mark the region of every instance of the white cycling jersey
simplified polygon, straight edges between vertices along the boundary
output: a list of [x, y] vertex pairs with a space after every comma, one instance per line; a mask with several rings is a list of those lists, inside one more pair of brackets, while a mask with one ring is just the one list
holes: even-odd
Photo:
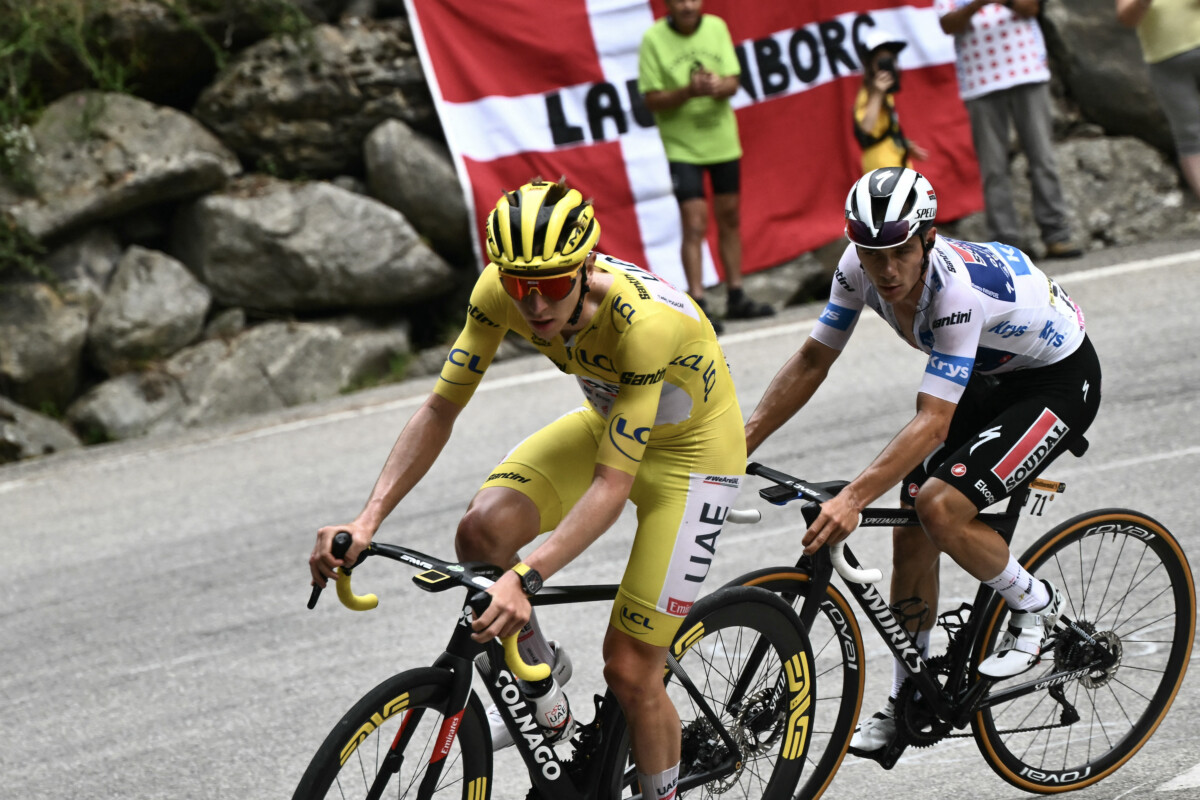
[[994, 374], [1054, 364], [1073, 353], [1085, 337], [1084, 314], [1054, 280], [1033, 265], [1021, 250], [999, 243], [964, 242], [938, 235], [930, 254], [923, 293], [909, 335], [902, 331], [891, 306], [882, 300], [867, 276], [853, 245], [848, 246], [836, 271], [829, 301], [811, 333], [814, 339], [839, 351], [845, 346], [865, 305], [869, 305], [901, 335], [929, 356], [920, 391], [957, 404], [972, 373]]

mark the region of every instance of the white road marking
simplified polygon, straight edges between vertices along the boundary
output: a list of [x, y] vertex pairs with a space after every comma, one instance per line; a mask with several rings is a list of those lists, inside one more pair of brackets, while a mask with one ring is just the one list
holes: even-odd
[[1158, 787], [1158, 792], [1171, 791], [1176, 791], [1200, 787], [1200, 763], [1190, 769]]

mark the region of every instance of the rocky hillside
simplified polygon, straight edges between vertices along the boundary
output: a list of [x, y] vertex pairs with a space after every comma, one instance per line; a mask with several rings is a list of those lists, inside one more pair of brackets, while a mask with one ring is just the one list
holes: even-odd
[[[401, 3], [364, 0], [48, 0], [32, 4], [0, 0], [0, 40], [19, 42], [7, 70], [12, 83], [0, 109], [0, 463], [96, 442], [190, 427], [249, 413], [299, 404], [441, 365], [440, 344], [453, 329], [475, 273], [467, 214], [449, 158]], [[1115, 23], [1109, 3], [1049, 0], [1044, 23], [1055, 57], [1059, 160], [1077, 226], [1089, 248], [1200, 231], [1194, 199], [1184, 194], [1169, 152], [1170, 136], [1148, 86], [1135, 37]], [[757, 279], [792, 284], [817, 261], [807, 256]], [[954, 227], [965, 238], [982, 232], [981, 219], [968, 218]], [[1017, 186], [1031, 228], [1027, 187]], [[1020, 156], [1012, 164], [1018, 183], [1025, 179]]]

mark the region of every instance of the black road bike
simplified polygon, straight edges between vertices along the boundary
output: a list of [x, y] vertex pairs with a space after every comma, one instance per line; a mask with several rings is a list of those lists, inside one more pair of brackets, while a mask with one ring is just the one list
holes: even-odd
[[[897, 741], [875, 758], [889, 770], [907, 747], [929, 747], [948, 737], [973, 735], [985, 760], [1004, 781], [1029, 792], [1050, 793], [1086, 787], [1113, 773], [1145, 744], [1169, 710], [1189, 664], [1196, 622], [1195, 588], [1190, 567], [1177, 539], [1154, 518], [1125, 508], [1091, 510], [1055, 526], [1018, 559], [1034, 575], [1051, 580], [1063, 594], [1063, 611], [1038, 665], [1020, 677], [996, 683], [976, 670], [997, 645], [1006, 627], [1007, 606], [997, 594], [982, 584], [972, 602], [941, 614], [937, 621], [950, 639], [946, 652], [923, 659], [906, 628], [907, 610], [892, 607], [872, 584], [881, 577], [878, 570], [863, 570], [845, 543], [801, 558], [794, 565], [758, 569], [729, 583], [771, 589], [795, 607], [812, 641], [820, 690], [808, 767], [796, 794], [797, 800], [815, 800], [826, 790], [846, 753], [862, 709], [865, 664], [861, 629], [848, 599], [830, 580], [836, 570], [866, 618], [909, 672], [896, 701]], [[822, 504], [847, 484], [843, 481], [812, 483], [752, 462], [747, 471], [772, 482], [759, 495], [778, 506], [802, 499], [805, 526], [812, 525]], [[1039, 515], [1048, 499], [1065, 490], [1065, 484], [1038, 479], [1011, 495], [1003, 512], [979, 515], [1010, 543], [1024, 506]], [[863, 528], [919, 525], [911, 509], [868, 508], [861, 513]]]
[[[610, 692], [596, 696], [594, 720], [578, 726], [570, 743], [551, 746], [533, 720], [533, 706], [519, 689], [515, 679], [536, 680], [548, 676], [548, 666], [521, 664], [514, 640], [479, 644], [470, 638], [472, 612], [481, 613], [491, 596], [483, 592], [503, 571], [488, 564], [447, 562], [404, 547], [376, 542], [359, 557], [383, 556], [420, 569], [413, 582], [428, 592], [465, 588], [468, 603], [453, 621], [449, 643], [431, 666], [407, 670], [384, 680], [347, 711], [317, 750], [293, 795], [295, 800], [322, 798], [398, 798], [487, 800], [492, 794], [493, 747], [484, 704], [472, 686], [475, 673], [503, 717], [530, 777], [526, 797], [547, 800], [621, 800], [641, 797], [630, 753], [628, 730], [618, 704]], [[777, 595], [757, 587], [730, 587], [701, 598], [686, 617], [670, 651], [664, 680], [682, 721], [682, 756], [678, 794], [690, 797], [791, 799], [800, 778], [809, 744], [815, 688], [810, 645], [792, 609]], [[614, 600], [617, 585], [546, 586], [530, 600], [536, 606]], [[375, 606], [376, 598], [352, 593], [348, 568], [335, 584], [342, 603], [361, 611]], [[334, 552], [344, 554], [350, 535], [338, 534]], [[314, 589], [310, 609], [320, 592]]]

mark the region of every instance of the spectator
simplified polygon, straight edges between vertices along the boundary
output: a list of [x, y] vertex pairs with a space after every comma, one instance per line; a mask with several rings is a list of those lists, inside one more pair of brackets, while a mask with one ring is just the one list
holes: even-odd
[[682, 225], [681, 257], [689, 293], [707, 313], [702, 276], [702, 247], [707, 228], [708, 210], [703, 177], [707, 172], [712, 185], [713, 211], [717, 226], [719, 255], [724, 267], [727, 290], [726, 318], [739, 319], [770, 316], [775, 310], [746, 296], [742, 288], [739, 194], [741, 149], [736, 118], [729, 100], [739, 87], [740, 66], [725, 22], [718, 17], [702, 13], [703, 0], [666, 0], [668, 16], [655, 22], [644, 35], [639, 52], [639, 89], [649, 110], [653, 112], [668, 159], [675, 196], [679, 202]]
[[1183, 175], [1193, 194], [1200, 198], [1200, 9], [1194, 0], [1116, 0], [1116, 13], [1120, 22], [1129, 27], [1136, 27], [1153, 88], [1168, 119]]
[[862, 149], [862, 173], [887, 166], [912, 167], [912, 159], [923, 160], [929, 157], [925, 149], [902, 134], [893, 96], [899, 91], [898, 54], [907, 46], [906, 42], [885, 31], [875, 29], [866, 37], [863, 61], [863, 83], [857, 95], [854, 108], [854, 130], [856, 138]]
[[985, 213], [990, 238], [1026, 250], [1028, 245], [1021, 236], [1013, 201], [1009, 171], [1009, 128], [1013, 122], [1028, 160], [1033, 196], [1033, 214], [1046, 247], [1046, 258], [1070, 258], [1082, 255], [1080, 247], [1073, 242], [1053, 151], [1048, 81], [1050, 76], [1044, 39], [1037, 20], [1041, 0], [933, 0], [943, 31], [955, 36], [957, 77], [961, 96], [967, 108], [983, 182]]

